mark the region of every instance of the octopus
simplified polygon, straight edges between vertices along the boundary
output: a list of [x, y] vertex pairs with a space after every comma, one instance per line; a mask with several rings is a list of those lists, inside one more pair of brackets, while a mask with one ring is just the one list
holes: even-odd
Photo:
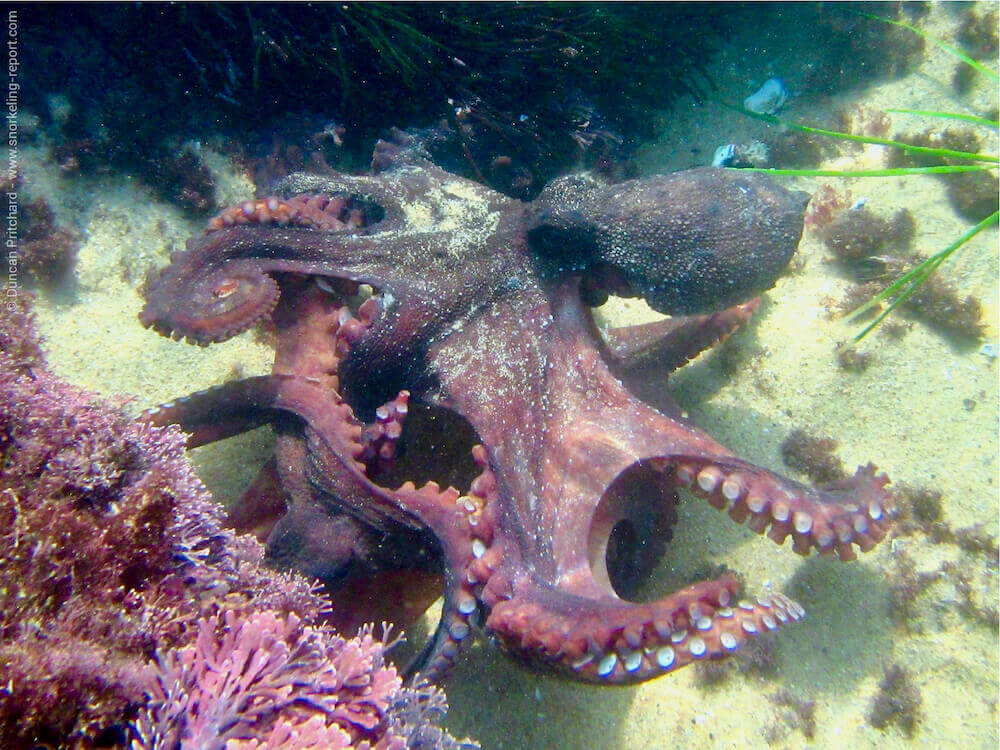
[[[798, 247], [807, 195], [783, 188], [764, 174], [700, 168], [608, 185], [584, 175], [558, 177], [528, 204], [435, 167], [397, 141], [379, 141], [370, 174], [291, 175], [270, 196], [226, 209], [148, 280], [141, 323], [164, 335], [203, 345], [226, 340], [262, 322], [276, 345], [272, 374], [229, 382], [148, 411], [145, 419], [182, 426], [194, 447], [270, 423], [275, 433], [274, 453], [233, 512], [233, 522], [265, 538], [270, 559], [321, 578], [344, 593], [344, 606], [363, 610], [380, 586], [390, 600], [427, 603], [428, 580], [444, 586], [441, 620], [409, 671], [432, 680], [442, 679], [464, 645], [483, 633], [523, 664], [603, 685], [642, 682], [698, 661], [724, 658], [755, 637], [803, 618], [804, 608], [778, 591], [747, 598], [732, 571], [647, 602], [635, 595], [669, 547], [680, 498], [692, 494], [781, 545], [790, 536], [794, 552], [852, 559], [884, 538], [892, 518], [885, 478], [870, 463], [848, 479], [820, 487], [807, 486], [741, 459], [694, 425], [667, 393], [656, 392], [656, 408], [636, 395], [655, 373], [662, 377], [723, 339], [751, 316], [759, 294], [772, 286]], [[642, 298], [664, 317], [656, 322], [601, 330], [591, 311], [611, 295]]]

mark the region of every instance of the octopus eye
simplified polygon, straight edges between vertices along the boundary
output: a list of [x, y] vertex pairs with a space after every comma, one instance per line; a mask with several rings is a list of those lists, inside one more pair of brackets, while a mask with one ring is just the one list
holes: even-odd
[[213, 296], [217, 299], [224, 299], [236, 292], [239, 286], [238, 281], [234, 279], [227, 279], [215, 287], [212, 292]]

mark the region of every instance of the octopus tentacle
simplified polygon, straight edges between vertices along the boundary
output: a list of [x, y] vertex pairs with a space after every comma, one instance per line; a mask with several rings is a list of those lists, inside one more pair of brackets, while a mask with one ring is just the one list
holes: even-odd
[[338, 394], [316, 379], [285, 374], [273, 374], [244, 379], [211, 388], [148, 411], [142, 417], [158, 425], [175, 423], [191, 433], [187, 446], [193, 447], [227, 437], [273, 420], [277, 413], [289, 413], [302, 419], [308, 427], [311, 460], [317, 465], [318, 476], [314, 483], [343, 505], [343, 509], [376, 525], [385, 517], [410, 527], [417, 525], [413, 515], [402, 510], [392, 494], [367, 479], [361, 425], [354, 416], [352, 408]]
[[792, 535], [794, 552], [806, 556], [815, 548], [822, 555], [836, 554], [843, 562], [856, 559], [853, 545], [866, 552], [885, 537], [895, 512], [885, 488], [889, 481], [885, 474], [876, 474], [876, 467], [870, 464], [859, 469], [854, 477], [819, 488], [808, 487], [731, 456], [692, 456], [676, 457], [675, 479], [679, 483], [690, 487], [693, 493], [707, 499], [714, 508], [727, 509], [731, 518], [738, 522], [748, 521], [749, 528], [762, 534], [769, 528], [768, 536], [779, 544]]
[[461, 572], [475, 556], [473, 550], [477, 543], [467, 517], [469, 499], [450, 487], [442, 491], [436, 483], [429, 482], [418, 489], [408, 481], [394, 492], [397, 498], [430, 527], [442, 542], [446, 575], [444, 602], [440, 619], [434, 635], [408, 669], [411, 676], [419, 672], [422, 678], [434, 681], [442, 679], [453, 664], [463, 645], [469, 638], [478, 618], [479, 604], [472, 585]]
[[[393, 181], [378, 179], [365, 175], [323, 175], [296, 173], [281, 180], [275, 187], [275, 192], [283, 196], [294, 196], [302, 194], [319, 194], [347, 200], [353, 209], [366, 205], [369, 207], [367, 221], [378, 224], [379, 231], [392, 231], [402, 227], [404, 220], [403, 204], [406, 199], [406, 189]], [[375, 206], [378, 210], [372, 211]]]
[[601, 600], [577, 596], [552, 588], [520, 583], [514, 598], [496, 603], [485, 624], [511, 650], [531, 662], [573, 675], [577, 679], [605, 684], [623, 684], [643, 681], [679, 668], [694, 661], [721, 658], [734, 652], [748, 639], [804, 617], [804, 608], [782, 594], [769, 594], [756, 599], [733, 602], [738, 586], [731, 574], [717, 580], [695, 584], [662, 599], [645, 604], [628, 603], [612, 597]]
[[278, 413], [290, 413], [303, 419], [314, 432], [322, 431], [326, 455], [334, 457], [353, 473], [364, 473], [365, 465], [361, 460], [366, 449], [362, 441], [362, 427], [355, 417], [351, 408], [337, 393], [315, 378], [284, 374], [274, 374], [247, 378], [215, 386], [146, 411], [140, 417], [157, 425], [176, 424], [190, 434], [186, 447], [192, 448], [232, 436], [274, 420]]
[[375, 217], [366, 216], [365, 207], [361, 202], [341, 196], [332, 196], [321, 193], [316, 195], [298, 195], [285, 199], [272, 196], [254, 201], [246, 201], [236, 206], [226, 208], [210, 220], [204, 232], [209, 233], [234, 226], [247, 224], [289, 226], [326, 231], [353, 231], [375, 223]]
[[240, 533], [251, 533], [262, 542], [266, 540], [278, 521], [286, 514], [288, 507], [288, 493], [283, 484], [276, 457], [272, 455], [260, 469], [254, 479], [244, 492], [239, 502], [232, 506], [226, 516], [226, 523]]
[[413, 528], [421, 525], [411, 509], [404, 507], [394, 493], [372, 482], [367, 476], [363, 460], [365, 449], [362, 439], [362, 426], [354, 416], [353, 409], [333, 391], [313, 379], [284, 375], [272, 375], [278, 385], [274, 394], [274, 407], [297, 416], [305, 422], [310, 463], [309, 477], [315, 487], [329, 497], [339, 509], [376, 526], [383, 526], [387, 520]]
[[339, 367], [342, 361], [381, 314], [381, 301], [373, 295], [360, 304], [355, 316], [347, 299], [358, 294], [358, 285], [341, 278], [282, 276], [281, 286], [283, 297], [272, 318], [278, 337], [275, 353], [274, 372], [316, 378], [335, 391], [340, 389]]
[[441, 493], [433, 482], [419, 489], [407, 482], [396, 491], [408, 507], [414, 508], [441, 541], [446, 573], [445, 599], [441, 617], [435, 633], [409, 668], [408, 674], [418, 679], [440, 680], [445, 677], [473, 630], [479, 623], [484, 590], [502, 557], [502, 546], [495, 538], [499, 523], [497, 480], [488, 462], [486, 450], [481, 444], [472, 448], [473, 457], [481, 473], [472, 481], [468, 493], [461, 495], [451, 487]]
[[[169, 268], [149, 274], [147, 303], [140, 315], [141, 322], [163, 334], [205, 345], [233, 337], [272, 313], [279, 300], [279, 288], [272, 274], [283, 271], [321, 273], [324, 267], [318, 264], [313, 242], [305, 243], [298, 252], [275, 251], [276, 247], [295, 243], [303, 230], [319, 234], [335, 245], [346, 259], [364, 254], [364, 245], [358, 233], [371, 233], [376, 227], [387, 231], [398, 218], [398, 205], [389, 220], [383, 206], [356, 194], [332, 195], [322, 193], [314, 195], [296, 195], [286, 199], [272, 196], [225, 209], [210, 221], [201, 240], [188, 240], [186, 252], [172, 254]], [[339, 263], [325, 267], [335, 276], [343, 269]], [[378, 254], [378, 242], [368, 242], [368, 254]], [[269, 233], [282, 230], [290, 232], [277, 239]], [[363, 329], [353, 332], [358, 339]]]
[[[162, 283], [175, 290], [182, 282], [198, 287], [191, 296], [199, 303], [196, 311], [175, 306], [169, 296], [150, 295], [139, 317], [143, 325], [175, 340], [185, 339], [201, 346], [224, 341], [248, 329], [258, 321], [269, 316], [278, 303], [279, 291], [276, 281], [251, 262], [237, 260], [228, 264], [223, 274], [214, 274], [206, 279], [192, 272], [186, 279], [175, 282], [175, 265], [169, 266], [161, 272], [152, 272], [147, 278], [147, 286], [160, 289]], [[176, 254], [171, 260], [183, 262], [184, 257]]]
[[141, 413], [138, 418], [159, 426], [175, 424], [188, 434], [186, 447], [190, 449], [231, 437], [256, 428], [273, 420], [275, 414], [271, 409], [274, 400], [272, 376], [260, 376], [217, 385], [151, 408]]
[[363, 459], [367, 462], [375, 461], [378, 467], [390, 463], [396, 455], [396, 445], [402, 433], [403, 422], [408, 412], [409, 391], [403, 390], [393, 399], [375, 409], [375, 420], [363, 428], [362, 441], [364, 445]]
[[672, 372], [690, 361], [704, 351], [720, 344], [738, 328], [745, 324], [759, 307], [760, 297], [722, 311], [700, 315], [673, 317], [650, 323], [607, 329], [604, 334], [610, 360], [620, 368], [655, 367], [661, 372]]

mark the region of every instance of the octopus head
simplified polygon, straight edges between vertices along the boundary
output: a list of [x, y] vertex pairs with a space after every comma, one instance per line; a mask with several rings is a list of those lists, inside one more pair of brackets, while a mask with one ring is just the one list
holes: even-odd
[[771, 287], [794, 254], [801, 237], [807, 194], [785, 189], [763, 174], [715, 169], [697, 169], [606, 186], [586, 177], [574, 176], [556, 180], [539, 196], [530, 236], [533, 248], [550, 264], [550, 272], [583, 271], [593, 287], [624, 296], [642, 296], [652, 308], [664, 314], [685, 315], [723, 310]]

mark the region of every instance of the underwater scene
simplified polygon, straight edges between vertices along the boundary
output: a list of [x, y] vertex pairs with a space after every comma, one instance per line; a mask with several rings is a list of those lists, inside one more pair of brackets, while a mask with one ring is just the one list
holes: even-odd
[[998, 525], [1000, 518], [998, 363], [998, 3], [375, 3], [22, 5], [6, 7], [4, 288], [0, 338], [0, 748], [12, 748], [738, 748], [998, 747]]

